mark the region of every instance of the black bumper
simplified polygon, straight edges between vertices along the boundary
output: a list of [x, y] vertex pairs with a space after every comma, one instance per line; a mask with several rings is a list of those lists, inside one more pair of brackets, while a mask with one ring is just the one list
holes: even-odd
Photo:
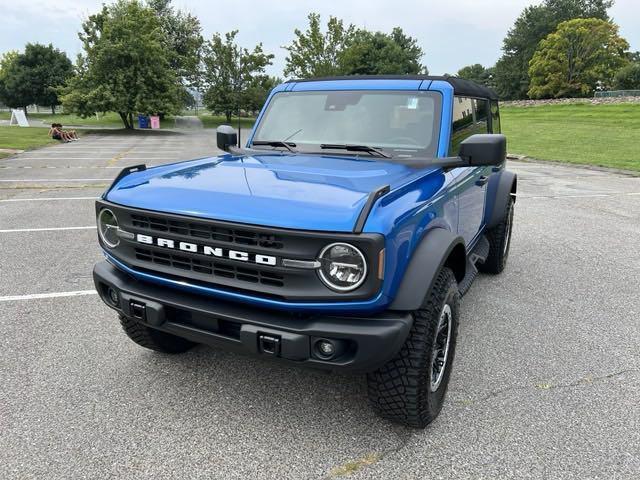
[[[371, 371], [381, 366], [398, 352], [408, 335], [413, 322], [411, 314], [402, 312], [385, 312], [365, 317], [353, 316], [305, 315], [262, 309], [239, 303], [232, 303], [139, 281], [103, 260], [94, 266], [93, 276], [97, 291], [105, 303], [126, 316], [134, 318], [149, 326], [196, 342], [247, 353], [281, 359], [295, 364], [334, 370]], [[335, 354], [330, 358], [323, 357], [317, 346], [320, 340], [329, 340], [335, 346]], [[109, 288], [117, 292], [117, 303], [110, 299]]]

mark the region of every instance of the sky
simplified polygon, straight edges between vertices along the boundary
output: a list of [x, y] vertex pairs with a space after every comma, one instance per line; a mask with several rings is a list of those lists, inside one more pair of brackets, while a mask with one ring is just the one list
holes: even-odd
[[[308, 12], [319, 12], [325, 22], [331, 14], [365, 29], [389, 32], [396, 26], [402, 27], [406, 33], [417, 39], [425, 54], [422, 61], [427, 65], [431, 74], [455, 73], [463, 66], [476, 63], [491, 67], [501, 55], [502, 38], [525, 6], [541, 2], [534, 0], [324, 0], [256, 0], [252, 1], [188, 0], [173, 0], [174, 7], [189, 11], [199, 17], [205, 37], [209, 38], [213, 33], [239, 29], [238, 42], [249, 49], [261, 41], [266, 51], [275, 55], [273, 64], [268, 70], [269, 74], [281, 76], [287, 52], [281, 47], [292, 42], [294, 28], [306, 29]], [[67, 53], [72, 60], [82, 50], [77, 34], [84, 18], [99, 10], [104, 0], [0, 0], [0, 54], [10, 50], [22, 50], [27, 42], [51, 43]], [[632, 51], [640, 50], [640, 0], [617, 0], [610, 14], [620, 27], [620, 33], [630, 43]]]

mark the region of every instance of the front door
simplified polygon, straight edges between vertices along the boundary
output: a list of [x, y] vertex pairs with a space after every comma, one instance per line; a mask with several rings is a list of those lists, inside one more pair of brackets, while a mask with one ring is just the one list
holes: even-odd
[[455, 169], [452, 172], [455, 178], [455, 189], [458, 196], [459, 215], [458, 218], [458, 234], [464, 238], [466, 245], [469, 245], [483, 226], [485, 204], [488, 176], [487, 167], [464, 167]]
[[[459, 209], [458, 234], [464, 238], [466, 245], [470, 244], [483, 226], [483, 222], [488, 178], [491, 173], [491, 167], [463, 167], [452, 170], [455, 180]], [[458, 155], [460, 143], [474, 134], [483, 134], [490, 133], [488, 120], [489, 110], [488, 100], [474, 98], [455, 96], [453, 102], [453, 109], [452, 113], [453, 119], [449, 152], [450, 156]]]

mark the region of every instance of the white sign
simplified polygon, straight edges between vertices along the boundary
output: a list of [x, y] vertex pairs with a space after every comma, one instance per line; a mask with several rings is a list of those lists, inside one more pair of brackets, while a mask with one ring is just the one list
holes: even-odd
[[28, 127], [30, 126], [23, 110], [19, 109], [12, 109], [11, 114], [10, 125], [14, 125], [16, 124], [22, 127]]

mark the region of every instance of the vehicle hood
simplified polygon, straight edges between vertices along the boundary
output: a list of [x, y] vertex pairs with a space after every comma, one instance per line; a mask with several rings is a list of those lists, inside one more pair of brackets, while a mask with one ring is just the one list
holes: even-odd
[[352, 230], [370, 192], [381, 186], [390, 185], [392, 190], [424, 174], [425, 170], [417, 170], [398, 163], [345, 156], [272, 154], [243, 156], [234, 156], [226, 155], [155, 167], [128, 175], [118, 182], [105, 198], [116, 204], [155, 211], [250, 224], [288, 228], [347, 232]]

